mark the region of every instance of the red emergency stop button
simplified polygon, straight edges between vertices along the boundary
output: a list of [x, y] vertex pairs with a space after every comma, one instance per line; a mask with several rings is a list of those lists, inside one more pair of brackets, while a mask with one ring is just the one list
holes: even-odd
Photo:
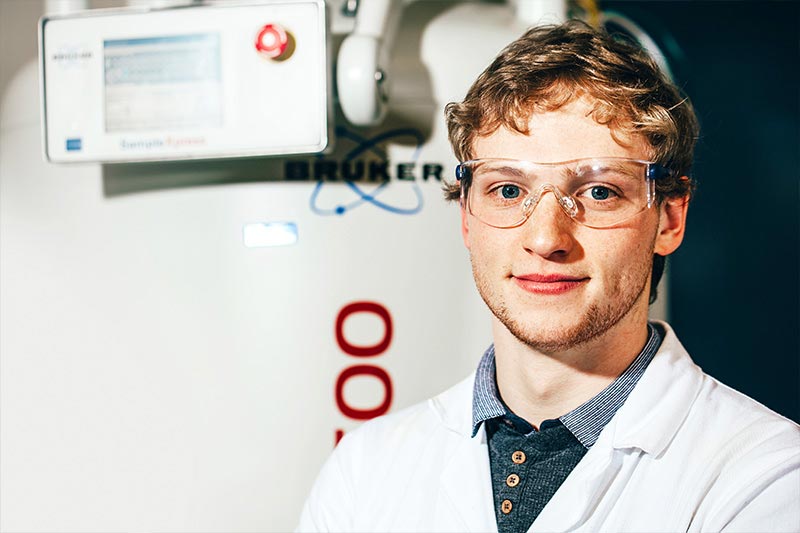
[[282, 61], [289, 58], [294, 50], [294, 38], [285, 28], [278, 24], [271, 23], [263, 26], [256, 37], [255, 47], [258, 52], [268, 58], [278, 61]]

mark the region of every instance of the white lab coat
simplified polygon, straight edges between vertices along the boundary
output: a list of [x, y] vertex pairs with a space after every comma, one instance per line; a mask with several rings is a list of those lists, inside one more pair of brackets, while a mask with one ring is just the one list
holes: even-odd
[[[667, 333], [659, 350], [630, 396], [531, 526], [529, 532], [558, 531], [669, 532], [688, 531], [800, 531], [800, 427], [703, 373], [693, 362], [670, 328], [664, 324]], [[367, 423], [344, 437], [321, 471], [303, 511], [297, 531], [497, 531], [494, 509], [486, 436], [483, 430], [471, 438], [473, 375], [451, 389], [426, 402]]]

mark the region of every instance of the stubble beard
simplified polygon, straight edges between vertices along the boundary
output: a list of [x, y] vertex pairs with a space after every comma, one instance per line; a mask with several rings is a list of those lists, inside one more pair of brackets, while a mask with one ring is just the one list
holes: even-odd
[[536, 324], [524, 322], [519, 314], [512, 311], [502, 295], [496, 294], [488, 280], [481, 275], [476, 267], [474, 258], [471, 258], [474, 279], [480, 295], [491, 311], [513, 336], [526, 345], [535, 350], [544, 353], [553, 353], [562, 352], [582, 345], [601, 337], [628, 315], [640, 299], [646, 297], [647, 282], [651, 275], [652, 261], [642, 264], [618, 280], [618, 285], [605, 295], [609, 298], [604, 302], [593, 302], [583, 310], [577, 320], [563, 326], [549, 327], [540, 327]]

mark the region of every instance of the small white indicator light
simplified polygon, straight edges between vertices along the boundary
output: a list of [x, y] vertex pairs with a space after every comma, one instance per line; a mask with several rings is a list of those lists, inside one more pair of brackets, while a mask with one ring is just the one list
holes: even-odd
[[243, 229], [243, 241], [245, 246], [249, 248], [262, 247], [283, 246], [295, 244], [298, 239], [298, 232], [296, 223], [286, 222], [272, 222], [268, 223], [253, 223], [245, 225]]

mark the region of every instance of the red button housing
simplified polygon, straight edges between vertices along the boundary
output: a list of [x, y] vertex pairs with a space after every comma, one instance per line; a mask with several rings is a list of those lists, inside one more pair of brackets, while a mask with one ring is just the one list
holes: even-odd
[[289, 44], [289, 37], [287, 31], [279, 24], [270, 23], [263, 26], [256, 37], [255, 46], [256, 50], [261, 54], [271, 59], [277, 59], [285, 53]]

